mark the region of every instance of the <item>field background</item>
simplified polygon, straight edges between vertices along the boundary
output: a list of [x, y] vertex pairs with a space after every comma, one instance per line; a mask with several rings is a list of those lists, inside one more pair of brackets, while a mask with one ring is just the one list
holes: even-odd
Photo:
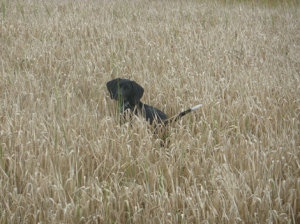
[[[256, 1], [242, 3], [237, 1], [73, 1], [11, 1], [2, 0], [0, 10], [0, 223], [300, 223], [300, 14], [298, 2]], [[117, 77], [129, 78], [142, 85], [146, 91], [141, 101], [161, 109], [171, 116], [200, 102], [204, 106], [197, 112], [187, 115], [169, 129], [167, 143], [164, 147], [143, 119], [136, 118], [131, 126], [127, 123], [120, 125], [116, 102], [110, 99], [106, 87], [106, 82]]]

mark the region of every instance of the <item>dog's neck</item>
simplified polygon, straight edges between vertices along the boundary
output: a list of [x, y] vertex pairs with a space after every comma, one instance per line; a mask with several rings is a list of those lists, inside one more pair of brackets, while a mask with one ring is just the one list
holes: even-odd
[[131, 109], [131, 106], [129, 101], [126, 101], [122, 104], [121, 104], [119, 109], [121, 114], [122, 113], [126, 110], [129, 109]]
[[128, 110], [135, 111], [137, 109], [143, 108], [144, 104], [141, 102], [140, 101], [136, 104], [132, 104], [131, 102], [127, 101], [126, 101], [121, 105], [120, 110], [121, 114], [122, 113], [127, 110], [130, 109]]

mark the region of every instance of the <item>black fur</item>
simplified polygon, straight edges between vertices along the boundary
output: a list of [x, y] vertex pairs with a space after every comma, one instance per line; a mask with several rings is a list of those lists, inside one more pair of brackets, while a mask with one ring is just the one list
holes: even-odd
[[164, 113], [156, 108], [143, 103], [139, 100], [142, 98], [144, 91], [143, 87], [142, 87], [134, 81], [126, 79], [118, 78], [107, 82], [107, 88], [110, 93], [111, 99], [115, 99], [119, 102], [120, 112], [123, 112], [128, 109], [136, 114], [142, 114], [151, 125], [155, 119], [159, 123], [163, 123], [167, 122], [168, 116]]

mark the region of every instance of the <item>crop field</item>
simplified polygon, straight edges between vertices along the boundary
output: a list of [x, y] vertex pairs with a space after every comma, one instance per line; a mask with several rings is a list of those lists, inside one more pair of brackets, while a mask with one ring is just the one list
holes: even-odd
[[[173, 223], [250, 223], [300, 223], [300, 9], [298, 1], [208, 1], [108, 0], [72, 1], [2, 0], [0, 6], [0, 223]], [[171, 117], [197, 104], [203, 104], [201, 108], [162, 130], [163, 134], [158, 133], [141, 117], [134, 117], [131, 122], [121, 122], [117, 102], [110, 99], [105, 83], [119, 77], [134, 80], [145, 88], [141, 101], [162, 110]]]

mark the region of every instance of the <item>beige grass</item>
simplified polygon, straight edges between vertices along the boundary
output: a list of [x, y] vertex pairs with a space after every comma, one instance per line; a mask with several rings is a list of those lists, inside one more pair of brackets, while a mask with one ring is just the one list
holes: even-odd
[[[300, 14], [298, 6], [232, 3], [197, 1], [77, 1], [3, 1], [1, 2], [0, 49], [0, 179], [0, 223], [300, 223], [300, 99]], [[186, 116], [170, 129], [167, 146], [163, 148], [143, 119], [136, 119], [131, 127], [128, 123], [119, 126], [116, 102], [110, 100], [104, 83], [115, 77], [124, 77], [133, 79], [145, 88], [144, 102], [157, 107], [172, 115], [199, 103], [204, 105], [200, 111]]]

